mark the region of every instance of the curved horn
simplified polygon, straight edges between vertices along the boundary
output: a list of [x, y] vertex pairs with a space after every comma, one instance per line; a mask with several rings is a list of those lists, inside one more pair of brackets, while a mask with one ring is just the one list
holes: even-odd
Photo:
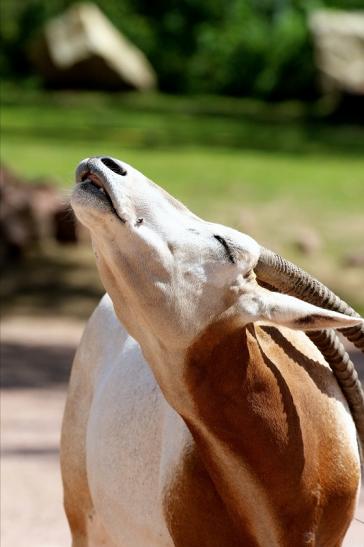
[[[319, 281], [297, 266], [290, 262], [284, 259], [279, 255], [262, 247], [260, 257], [255, 268], [255, 272], [259, 280], [272, 286], [281, 292], [286, 293], [321, 307], [337, 311], [355, 317], [360, 317], [358, 313], [329, 289]], [[349, 328], [339, 329], [341, 333], [359, 349], [364, 352], [364, 325], [357, 325]]]
[[330, 366], [347, 400], [357, 431], [363, 451], [364, 451], [364, 394], [362, 386], [354, 366], [348, 354], [333, 329], [307, 332], [305, 333], [315, 344], [321, 352]]

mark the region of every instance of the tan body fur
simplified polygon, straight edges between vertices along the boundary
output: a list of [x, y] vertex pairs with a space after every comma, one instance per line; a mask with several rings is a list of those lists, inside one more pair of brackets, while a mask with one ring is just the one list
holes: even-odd
[[303, 333], [281, 328], [249, 324], [245, 329], [226, 324], [209, 327], [187, 351], [182, 380], [190, 402], [186, 410], [177, 408], [182, 417], [167, 404], [138, 347], [116, 320], [109, 298], [105, 298], [91, 319], [75, 359], [62, 434], [62, 466], [65, 489], [65, 505], [73, 535], [73, 546], [161, 547], [308, 546], [333, 547], [340, 545], [354, 512], [360, 478], [359, 460], [354, 427], [344, 399], [331, 372], [320, 354]]

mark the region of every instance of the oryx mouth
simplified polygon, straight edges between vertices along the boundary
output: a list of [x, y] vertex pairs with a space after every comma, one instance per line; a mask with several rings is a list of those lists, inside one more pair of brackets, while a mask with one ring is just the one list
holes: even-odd
[[101, 176], [96, 174], [93, 171], [89, 170], [82, 174], [78, 183], [82, 185], [84, 189], [89, 191], [95, 196], [96, 196], [104, 202], [108, 204], [111, 210], [119, 219], [122, 223], [126, 223], [126, 220], [120, 216], [114, 204], [113, 196], [107, 185]]
[[100, 177], [90, 171], [84, 173], [81, 177], [81, 182], [84, 183], [88, 183], [96, 189], [98, 193], [102, 194], [106, 197], [111, 201], [111, 199], [108, 193], [105, 188], [105, 186], [103, 182]]

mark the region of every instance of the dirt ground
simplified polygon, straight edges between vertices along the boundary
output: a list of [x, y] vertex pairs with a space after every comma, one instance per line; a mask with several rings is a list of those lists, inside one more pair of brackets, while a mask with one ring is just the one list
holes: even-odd
[[[62, 491], [58, 459], [59, 434], [71, 361], [83, 328], [83, 321], [63, 318], [32, 319], [17, 317], [3, 321], [1, 332], [2, 374], [1, 415], [2, 437], [1, 492], [1, 520], [2, 524], [1, 543], [2, 547], [65, 547], [70, 545], [70, 536], [62, 507]], [[364, 489], [362, 488], [361, 499], [356, 515], [345, 541], [345, 547], [364, 547]], [[356, 354], [352, 358], [360, 361], [358, 369], [364, 379], [364, 359]]]
[[67, 384], [71, 362], [83, 328], [83, 322], [60, 319], [33, 320], [17, 318], [3, 322], [1, 331], [2, 377], [1, 410], [2, 447], [1, 484], [1, 520], [2, 524], [1, 543], [2, 547], [64, 547], [70, 545], [70, 536], [62, 505], [62, 489], [58, 457], [59, 437]]

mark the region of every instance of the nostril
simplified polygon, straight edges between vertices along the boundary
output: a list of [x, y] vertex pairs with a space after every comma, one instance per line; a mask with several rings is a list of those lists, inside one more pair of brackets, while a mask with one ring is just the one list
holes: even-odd
[[123, 176], [127, 175], [127, 171], [113, 160], [111, 158], [105, 157], [101, 158], [101, 162], [112, 171], [117, 174]]

